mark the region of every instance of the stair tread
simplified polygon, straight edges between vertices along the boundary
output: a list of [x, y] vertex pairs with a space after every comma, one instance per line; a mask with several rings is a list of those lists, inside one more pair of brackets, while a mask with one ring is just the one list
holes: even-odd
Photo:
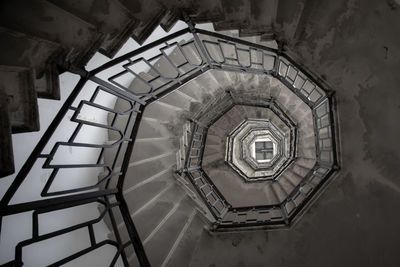
[[200, 239], [201, 235], [203, 232], [204, 222], [201, 220], [199, 215], [195, 215], [194, 219], [192, 221], [185, 232], [183, 236], [172, 255], [169, 259], [165, 264], [165, 266], [190, 266], [191, 259], [194, 254], [197, 243]]
[[134, 221], [139, 234], [141, 238], [145, 243], [145, 241], [156, 227], [161, 223], [162, 223], [165, 218], [169, 219], [165, 216], [170, 215], [179, 204], [179, 202], [185, 194], [183, 190], [177, 186], [173, 186], [162, 194], [158, 199], [145, 209], [132, 217]]
[[170, 9], [169, 9], [161, 20], [160, 23], [161, 28], [166, 32], [169, 32], [178, 21], [179, 18], [177, 12]]
[[175, 120], [179, 118], [179, 113], [181, 113], [181, 110], [177, 110], [170, 106], [164, 105], [156, 101], [147, 106], [143, 115], [143, 117], [152, 118], [162, 121], [166, 121], [171, 123]]
[[126, 201], [128, 204], [131, 214], [138, 212], [142, 208], [144, 208], [144, 205], [149, 202], [158, 198], [162, 194], [164, 190], [167, 190], [169, 186], [172, 186], [175, 179], [171, 173], [167, 174], [161, 176], [160, 178], [145, 184], [135, 190], [128, 192], [124, 194]]
[[278, 200], [280, 201], [278, 202], [282, 202], [285, 198], [286, 200], [287, 194], [279, 183], [274, 183], [273, 182], [272, 187], [276, 195]]
[[225, 16], [224, 19], [214, 23], [214, 27], [217, 31], [222, 30], [227, 30], [244, 28], [248, 26], [249, 22], [250, 8], [250, 1], [246, 1], [241, 5], [234, 9], [231, 8], [231, 3], [226, 0], [221, 1], [223, 12]]
[[221, 20], [224, 19], [225, 14], [223, 8], [222, 9], [223, 4], [219, 1], [207, 0], [203, 0], [201, 5], [196, 5], [193, 9], [193, 6], [189, 15], [192, 21], [196, 23], [216, 22]]
[[10, 67], [8, 66], [0, 66], [0, 80], [3, 84], [0, 85], [3, 89], [9, 101], [8, 106], [12, 132], [17, 133], [36, 131], [40, 129], [39, 122], [39, 117], [36, 92], [34, 86], [33, 72], [31, 69]]
[[139, 142], [135, 143], [131, 157], [130, 162], [133, 162], [142, 160], [167, 153], [171, 152], [176, 151], [179, 149], [179, 145], [177, 141], [174, 139], [169, 139], [165, 140], [155, 140], [151, 142], [143, 142], [145, 143]]
[[156, 159], [156, 160], [133, 166], [129, 167], [126, 176], [124, 187], [125, 190], [131, 190], [133, 186], [135, 188], [140, 185], [150, 181], [148, 180], [155, 176], [168, 170], [171, 172], [173, 171], [173, 167], [176, 162], [175, 155], [171, 153], [167, 156], [160, 158]]
[[[59, 53], [62, 47], [56, 43], [49, 42], [38, 38], [31, 37], [25, 34], [2, 27], [0, 27], [0, 48], [4, 51], [8, 52], [0, 54], [0, 65], [7, 65], [34, 68], [37, 75], [40, 75], [44, 72], [48, 58]], [[10, 49], [11, 46], [14, 49]]]
[[143, 119], [145, 120], [142, 120], [140, 125], [137, 137], [137, 139], [154, 138], [169, 137], [173, 137], [174, 133], [169, 129], [168, 129], [167, 125], [159, 122], [155, 120], [149, 120]]
[[[138, 25], [136, 26], [132, 36], [135, 41], [141, 45], [145, 42], [147, 38], [151, 35], [156, 28], [161, 22], [166, 12], [167, 11], [156, 2], [151, 1], [147, 1], [146, 0], [147, 4], [151, 4], [150, 10], [152, 10], [152, 16], [148, 16], [148, 15], [145, 17], [140, 17], [138, 13], [134, 14], [138, 19], [140, 21]], [[124, 4], [127, 2], [123, 0]]]
[[288, 195], [292, 192], [295, 187], [291, 181], [286, 178], [288, 177], [284, 176], [280, 176], [277, 181], [281, 186], [284, 192]]
[[159, 101], [160, 101], [179, 108], [185, 110], [189, 111], [191, 106], [191, 104], [187, 97], [180, 93], [177, 93], [181, 91], [175, 91], [158, 100]]
[[190, 215], [194, 210], [189, 201], [183, 200], [179, 205], [178, 209], [175, 212], [164, 224], [148, 243], [144, 245], [148, 253], [149, 259], [153, 266], [161, 266], [164, 261], [182, 229], [188, 221]]
[[69, 51], [69, 59], [74, 62], [81, 64], [86, 63], [99, 47], [99, 43], [105, 37], [97, 31], [95, 27], [58, 7], [46, 1], [33, 1], [25, 2], [23, 6], [16, 2], [8, 1], [7, 4], [2, 5], [1, 11], [1, 24], [6, 27], [31, 36], [36, 36], [59, 44]]
[[[108, 34], [102, 45], [100, 52], [104, 53], [106, 56], [113, 57], [125, 42], [129, 39], [134, 28], [138, 23], [131, 15], [118, 1], [112, 0], [107, 1], [107, 4], [93, 0], [91, 1], [74, 1], [64, 0], [60, 1], [56, 0], [49, 0], [55, 5], [89, 23], [96, 26], [99, 31]], [[92, 12], [95, 8], [96, 12]]]
[[7, 98], [4, 93], [0, 89], [0, 152], [1, 150], [0, 157], [0, 178], [11, 174], [15, 172], [14, 165], [14, 161], [12, 144], [11, 131], [11, 125], [9, 120], [9, 116]]
[[[39, 97], [59, 100], [60, 96], [58, 74], [59, 76], [57, 65], [52, 61], [63, 56], [63, 51], [60, 45], [37, 38], [33, 38], [26, 35], [6, 28], [0, 27], [0, 47], [4, 50], [9, 52], [0, 54], [0, 65], [16, 66], [30, 68], [34, 69], [35, 87]], [[13, 47], [13, 49], [8, 48]]]

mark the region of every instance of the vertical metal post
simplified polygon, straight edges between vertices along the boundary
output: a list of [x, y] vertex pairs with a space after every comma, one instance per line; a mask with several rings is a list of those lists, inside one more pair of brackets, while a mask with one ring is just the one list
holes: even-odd
[[149, 267], [151, 266], [144, 249], [143, 244], [141, 241], [138, 233], [132, 219], [126, 202], [122, 194], [122, 192], [118, 193], [120, 194], [116, 194], [116, 198], [119, 203], [119, 207], [124, 221], [125, 225], [133, 246], [139, 263], [141, 267]]
[[150, 266], [150, 263], [145, 252], [144, 248], [139, 235], [130, 214], [128, 206], [123, 196], [123, 185], [128, 168], [135, 141], [139, 128], [141, 120], [145, 108], [142, 104], [139, 108], [139, 112], [137, 115], [136, 120], [131, 133], [130, 138], [132, 140], [129, 144], [125, 152], [124, 158], [121, 169], [122, 174], [119, 177], [117, 186], [118, 192], [116, 195], [117, 200], [120, 204], [119, 206], [125, 225], [133, 246], [138, 260], [140, 264], [140, 266], [145, 267]]
[[4, 195], [0, 202], [0, 209], [2, 210], [6, 209], [7, 206], [11, 199], [19, 188], [31, 170], [36, 161], [36, 160], [47, 144], [49, 140], [61, 122], [63, 118], [74, 101], [87, 81], [87, 77], [81, 77], [81, 78], [70, 95], [64, 103], [43, 135], [28, 158], [15, 178], [7, 191]]
[[198, 36], [195, 26], [195, 25], [191, 20], [189, 16], [185, 13], [183, 13], [182, 16], [189, 28], [191, 33], [193, 34], [194, 40], [195, 45], [199, 48], [201, 56], [203, 60], [203, 61], [207, 62], [207, 65], [211, 68], [212, 68], [212, 64], [210, 59], [202, 42]]
[[278, 77], [279, 75], [279, 70], [280, 56], [281, 56], [283, 52], [283, 48], [284, 44], [283, 41], [277, 41], [278, 45], [277, 56], [276, 56], [273, 69], [272, 74], [274, 77]]

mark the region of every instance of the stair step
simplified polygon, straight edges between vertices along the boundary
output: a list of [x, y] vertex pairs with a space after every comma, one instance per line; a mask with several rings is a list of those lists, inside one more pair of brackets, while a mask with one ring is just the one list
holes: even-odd
[[115, 159], [115, 167], [114, 171], [119, 171], [124, 159], [124, 155], [127, 148], [128, 144], [127, 142], [123, 142], [120, 150], [118, 156], [117, 155], [118, 149], [119, 151], [119, 147], [118, 145], [108, 148], [105, 149], [103, 154], [104, 164], [106, 164], [110, 166], [112, 166]]
[[315, 138], [314, 127], [312, 123], [308, 124], [309, 125], [300, 124], [298, 130], [298, 146], [299, 150], [304, 148], [308, 148], [315, 149]]
[[296, 160], [296, 164], [303, 168], [306, 168], [311, 169], [315, 164], [315, 160], [313, 160], [305, 158], [297, 158]]
[[15, 172], [14, 163], [13, 150], [12, 146], [11, 129], [11, 124], [9, 120], [9, 115], [8, 108], [7, 97], [4, 92], [0, 88], [0, 152], [1, 150], [0, 157], [0, 178], [7, 176]]
[[[191, 42], [192, 40], [187, 41], [183, 40], [179, 42], [179, 48], [178, 44], [168, 48], [163, 51], [168, 55], [168, 59], [172, 62], [173, 66], [179, 70], [182, 78], [191, 73], [195, 70], [196, 66], [190, 65], [193, 64], [198, 65], [201, 61], [199, 54], [194, 50], [192, 45], [184, 45]], [[168, 64], [167, 67], [171, 68], [171, 64]]]
[[305, 176], [306, 175], [301, 175], [293, 171], [293, 166], [290, 167], [290, 168], [285, 171], [284, 176], [286, 176], [287, 179], [291, 181], [292, 184], [297, 185], [302, 182]]
[[18, 67], [0, 66], [0, 82], [1, 80], [0, 88], [7, 96], [8, 101], [9, 115], [11, 125], [12, 133], [17, 133], [37, 131], [39, 130], [39, 118], [36, 92], [34, 86], [34, 78], [32, 69]]
[[272, 205], [279, 204], [280, 201], [279, 201], [277, 196], [272, 185], [272, 183], [268, 183], [264, 188], [264, 190], [268, 200], [265, 204], [266, 205]]
[[246, 107], [243, 105], [235, 105], [235, 107], [234, 108], [238, 110], [240, 112], [241, 116], [244, 119], [242, 120], [247, 120], [249, 118], [249, 114], [247, 112], [247, 107]]
[[[293, 38], [294, 38], [300, 22], [303, 12], [306, 8], [307, 0], [299, 0], [295, 6], [291, 0], [280, 0], [278, 5], [276, 18], [275, 23], [276, 30], [281, 40], [288, 40], [288, 42], [293, 42]], [[292, 23], [286, 23], [290, 21]]]
[[[170, 172], [165, 172], [159, 175], [158, 180], [152, 178], [150, 181], [138, 182], [134, 181], [138, 176], [133, 176], [128, 170], [125, 181], [123, 194], [129, 196], [129, 201], [136, 201], [140, 203], [136, 206], [130, 202], [128, 202], [128, 207], [129, 205], [131, 215], [135, 215], [141, 212], [147, 208], [151, 204], [156, 201], [171, 188], [175, 185], [169, 179], [172, 177]], [[122, 230], [123, 219], [119, 212], [115, 212], [114, 215], [116, 223]], [[104, 219], [106, 224], [107, 224], [111, 230], [111, 223], [110, 219], [107, 215]], [[130, 186], [129, 182], [135, 184], [132, 186]], [[104, 210], [102, 205], [101, 207], [101, 212]], [[165, 185], [165, 187], [159, 186], [161, 185]], [[132, 191], [134, 195], [130, 195]]]
[[138, 21], [133, 18], [131, 20], [124, 24], [124, 26], [120, 28], [122, 28], [123, 29], [118, 32], [118, 34], [113, 37], [108, 37], [108, 39], [104, 40], [99, 50], [100, 53], [110, 58], [114, 58], [118, 52], [131, 37], [132, 33], [137, 25], [138, 25]]
[[158, 100], [159, 101], [165, 103], [183, 110], [189, 111], [191, 106], [191, 104], [187, 97], [179, 91], [177, 90]]
[[101, 46], [100, 52], [105, 55], [111, 58], [115, 56], [115, 55], [125, 42], [130, 38], [133, 31], [138, 22], [117, 0], [109, 0], [104, 2], [92, 0], [86, 1], [72, 0], [74, 1], [66, 0], [49, 0], [49, 1], [77, 17], [97, 27], [98, 31], [106, 34], [107, 36]]
[[60, 90], [59, 77], [59, 73], [58, 68], [55, 62], [51, 62], [46, 64], [45, 69], [43, 74], [40, 78], [35, 80], [35, 89], [37, 93], [38, 98], [44, 98], [48, 99], [59, 100], [61, 99]]
[[209, 128], [207, 136], [208, 136], [208, 134], [218, 137], [222, 139], [226, 138], [226, 134], [229, 132], [222, 127], [220, 127], [215, 124], [214, 124]]
[[5, 27], [0, 27], [0, 48], [1, 48], [8, 53], [1, 53], [0, 58], [0, 64], [3, 65], [18, 66], [23, 67], [34, 68], [39, 77], [45, 69], [46, 60], [53, 55], [57, 55], [62, 50], [61, 46], [57, 43], [33, 36], [28, 35]]
[[173, 172], [173, 167], [175, 163], [175, 157], [173, 154], [169, 154], [168, 156], [152, 161], [128, 168], [128, 171], [126, 175], [124, 186], [124, 191], [130, 191], [135, 189], [140, 186], [153, 180], [161, 178], [162, 175], [168, 175]]
[[[273, 24], [275, 23], [276, 15], [278, 4], [278, 0], [268, 0], [264, 1], [250, 1], [250, 7], [249, 26], [240, 29], [239, 34], [241, 36], [250, 36], [261, 35], [270, 33], [274, 33], [273, 30]], [[262, 15], [254, 15], [256, 14], [260, 14], [260, 11], [262, 11]]]
[[167, 125], [159, 122], [160, 121], [148, 119], [143, 119], [140, 124], [139, 130], [137, 136], [137, 140], [149, 138], [175, 137], [174, 133], [169, 130], [171, 129], [168, 129]]
[[165, 121], [171, 123], [175, 120], [179, 119], [179, 113], [182, 111], [177, 108], [174, 108], [174, 106], [164, 104], [157, 101], [156, 101], [147, 106], [144, 112], [143, 117], [156, 119], [160, 121]]
[[239, 119], [239, 120], [232, 115], [236, 112], [235, 111], [231, 112], [232, 108], [231, 110], [227, 112], [224, 116], [217, 120], [210, 128], [214, 128], [212, 129], [215, 130], [215, 133], [219, 133], [221, 137], [225, 137], [243, 120]]
[[179, 16], [176, 10], [167, 10], [167, 11], [161, 20], [160, 23], [161, 28], [166, 32], [169, 32], [179, 20]]
[[217, 152], [213, 154], [204, 155], [203, 158], [203, 163], [202, 161], [203, 166], [208, 166], [206, 165], [213, 164], [215, 162], [220, 161], [222, 160], [223, 162], [225, 154], [220, 151]]
[[226, 143], [222, 142], [226, 140], [220, 138], [219, 136], [211, 135], [208, 134], [207, 137], [206, 145], [208, 146], [209, 145], [217, 145], [221, 147], [222, 146]]
[[[59, 82], [58, 78], [59, 74], [56, 62], [51, 61], [56, 59], [56, 57], [62, 58], [63, 55], [62, 48], [57, 44], [36, 38], [4, 28], [0, 27], [0, 48], [8, 53], [2, 53], [0, 56], [0, 65], [9, 66], [14, 66], [30, 68], [34, 69], [35, 87], [39, 97], [60, 100]], [[14, 49], [10, 49], [11, 46]]]
[[157, 234], [157, 229], [162, 226], [162, 224], [171, 217], [179, 206], [185, 193], [179, 186], [173, 186], [166, 191], [155, 201], [148, 206], [143, 210], [132, 217], [134, 221], [142, 241], [145, 242], [150, 239]]
[[300, 166], [302, 165], [297, 164], [297, 162], [296, 162], [291, 169], [292, 171], [302, 177], [305, 177], [309, 172], [311, 168]]
[[[218, 82], [214, 86], [210, 88], [216, 91], [221, 89], [222, 88], [224, 90], [229, 90], [234, 84], [234, 80], [233, 82], [232, 77], [230, 74], [231, 72], [219, 70], [215, 69], [217, 70], [211, 70], [206, 73], [210, 74], [212, 76], [210, 80], [211, 81], [212, 80]], [[208, 89], [211, 86], [207, 86]]]
[[166, 140], [159, 140], [151, 142], [150, 143], [146, 142], [142, 143], [142, 142], [135, 143], [131, 157], [130, 162], [140, 161], [149, 158], [167, 153], [175, 152], [179, 149], [177, 140], [172, 139], [168, 139]]
[[286, 194], [287, 197], [291, 192], [292, 192], [295, 187], [293, 183], [284, 176], [281, 175], [277, 180], [277, 182], [281, 185], [282, 189]]
[[[157, 87], [161, 86], [164, 84], [158, 79], [157, 79], [152, 82], [148, 82], [152, 79], [156, 77], [144, 72], [137, 73], [135, 72], [139, 77], [134, 78], [129, 86], [129, 90], [135, 94], [146, 94], [151, 92], [152, 90], [157, 89]], [[154, 88], [150, 87], [153, 86]]]
[[[141, 45], [146, 41], [146, 40], [160, 24], [162, 20], [166, 13], [166, 10], [157, 3], [153, 2], [153, 6], [151, 7], [152, 15], [153, 16], [148, 16], [145, 18], [137, 16], [136, 16], [139, 20], [140, 21], [133, 31], [132, 37], [135, 41]], [[122, 2], [126, 2], [126, 0], [125, 1]]]
[[246, 115], [244, 111], [243, 113], [243, 106], [239, 105], [236, 105], [228, 112], [231, 117], [235, 118], [236, 122], [239, 123], [246, 119]]
[[272, 184], [272, 187], [275, 194], [279, 202], [281, 202], [286, 199], [287, 195], [287, 194], [279, 183], [276, 182]]
[[200, 76], [199, 76], [195, 78], [197, 79], [192, 80], [189, 82], [180, 87], [178, 90], [187, 95], [198, 103], [202, 103], [203, 102], [204, 94], [204, 90], [205, 90], [197, 80]]
[[202, 62], [202, 58], [200, 53], [200, 49], [198, 48], [197, 47], [193, 40], [194, 39], [190, 39], [185, 42], [183, 46], [183, 41], [180, 43], [181, 45], [182, 54], [184, 55], [188, 62], [190, 64], [194, 66], [200, 66]]
[[100, 44], [103, 40], [104, 36], [98, 32], [94, 26], [69, 13], [47, 1], [34, 0], [26, 2], [22, 5], [18, 2], [12, 1], [3, 2], [0, 8], [0, 24], [10, 29], [32, 36], [44, 39], [60, 44], [68, 53], [68, 60], [79, 65], [85, 64], [99, 48]]
[[158, 230], [151, 239], [146, 240], [144, 246], [152, 266], [162, 266], [163, 262], [167, 259], [169, 253], [173, 247], [175, 242], [179, 237], [182, 230], [186, 225], [190, 223], [193, 218], [194, 208], [190, 204], [189, 197], [181, 201], [178, 207], [174, 213], [168, 218]]
[[227, 0], [221, 0], [221, 4], [223, 8], [223, 13], [225, 14], [225, 18], [213, 24], [216, 31], [224, 30], [228, 30], [246, 28], [249, 26], [249, 20], [251, 9], [250, 1], [243, 2], [239, 5], [235, 5], [235, 8], [232, 8], [232, 3]]
[[[245, 114], [241, 113], [241, 109], [236, 106], [235, 106], [229, 110], [229, 111], [225, 113], [224, 118], [224, 120], [228, 123], [226, 126], [227, 135], [228, 134], [232, 131], [241, 123], [245, 120]], [[219, 119], [217, 122], [220, 121]]]
[[131, 214], [137, 213], [141, 210], [146, 208], [145, 204], [149, 204], [154, 201], [163, 194], [164, 191], [168, 190], [168, 188], [174, 185], [175, 176], [174, 178], [171, 172], [163, 175], [159, 178], [143, 185], [135, 190], [129, 191], [124, 195], [125, 199], [128, 204]]
[[190, 9], [184, 9], [188, 12], [191, 19], [194, 23], [203, 23], [216, 22], [224, 19], [225, 15], [223, 7], [223, 3], [220, 2], [222, 1], [206, 0], [202, 0], [201, 5], [196, 5]]
[[[185, 84], [179, 88], [180, 91], [191, 97], [195, 99], [199, 102], [201, 102], [204, 96], [204, 91], [208, 89], [206, 89], [208, 85], [203, 83], [201, 78], [199, 78], [205, 74], [203, 74], [199, 76]], [[196, 65], [200, 65], [202, 61], [201, 57], [200, 52], [197, 48], [194, 43], [190, 43], [190, 44], [183, 46], [182, 47], [183, 52], [190, 64]]]
[[121, 137], [122, 139], [121, 132], [123, 134], [126, 130], [125, 138], [129, 138], [133, 127], [135, 123], [135, 119], [136, 113], [132, 114], [132, 117], [128, 125], [127, 125], [129, 118], [129, 114], [123, 115], [125, 114], [117, 114], [109, 112], [107, 117], [108, 121], [108, 125], [112, 126], [112, 122], [115, 116], [117, 116], [112, 127], [113, 127], [121, 131], [122, 132], [116, 131], [118, 130], [109, 129], [108, 132], [108, 138], [110, 142], [114, 142], [121, 139]]
[[189, 266], [196, 247], [197, 243], [200, 239], [201, 235], [203, 232], [204, 223], [197, 213], [193, 215], [193, 219], [189, 220], [186, 229], [182, 229], [180, 240], [174, 244], [174, 250], [171, 250], [169, 254], [163, 264], [163, 266], [172, 266], [170, 267], [179, 266]]
[[201, 75], [197, 77], [196, 76], [196, 81], [199, 85], [200, 88], [202, 88], [202, 93], [205, 95], [201, 97], [204, 99], [205, 97], [206, 96], [210, 98], [214, 96], [220, 92], [222, 92], [223, 87], [222, 86], [223, 83], [218, 79], [217, 78], [217, 73], [214, 72], [216, 71], [210, 70]]
[[297, 152], [298, 156], [301, 157], [311, 159], [315, 159], [316, 157], [316, 153], [315, 148], [308, 148], [298, 147]]
[[[133, 214], [131, 214], [132, 218], [141, 240], [144, 243], [154, 235], [157, 231], [168, 219], [175, 212], [184, 196], [184, 191], [180, 187], [175, 185], [176, 186], [171, 186], [161, 192], [157, 198], [147, 203], [143, 207]], [[120, 235], [122, 240], [129, 240], [129, 236], [123, 221], [123, 218], [119, 216], [115, 216], [116, 221]], [[128, 258], [134, 258], [134, 253], [133, 248], [126, 251]], [[114, 239], [114, 233], [111, 233], [110, 238]], [[105, 223], [111, 225], [109, 220]]]

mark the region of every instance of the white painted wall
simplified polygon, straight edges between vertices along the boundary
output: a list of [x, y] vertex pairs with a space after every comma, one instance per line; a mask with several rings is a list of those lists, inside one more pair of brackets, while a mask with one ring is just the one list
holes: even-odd
[[[60, 74], [61, 101], [38, 99], [41, 130], [38, 132], [18, 134], [13, 134], [13, 144], [16, 173], [20, 170], [29, 155], [78, 81], [79, 76], [69, 73]], [[61, 259], [90, 245], [90, 241], [84, 229], [76, 231], [30, 246], [23, 250], [23, 256], [26, 266], [41, 266]], [[32, 212], [25, 213], [4, 217], [0, 237], [0, 264], [13, 260], [16, 243], [31, 238], [32, 218]], [[50, 232], [100, 216], [97, 204], [93, 203], [69, 209], [46, 214], [39, 217], [39, 234]], [[41, 169], [43, 161], [39, 161], [33, 168], [30, 174], [12, 199], [11, 204], [21, 203], [41, 199], [40, 193], [49, 176], [50, 170]], [[59, 174], [50, 191], [62, 190], [96, 184], [101, 169], [86, 170], [78, 172], [71, 170]], [[68, 266], [107, 266], [115, 253], [115, 247], [106, 246], [69, 263]], [[86, 151], [84, 153], [77, 148], [67, 148], [62, 154], [60, 159], [58, 154], [53, 160], [80, 162], [92, 162], [96, 160], [98, 153]], [[74, 128], [74, 124], [68, 121], [73, 113], [69, 111], [66, 116], [68, 120], [64, 120], [53, 136], [45, 152], [50, 150], [54, 142], [67, 139]], [[77, 137], [77, 141], [81, 142], [102, 143], [108, 140], [107, 131], [92, 129]], [[107, 114], [86, 110], [80, 113], [81, 117], [91, 121], [103, 123], [107, 123]], [[106, 239], [109, 230], [102, 220], [95, 225], [95, 233], [97, 242]], [[93, 69], [110, 60], [98, 52], [87, 65], [87, 70]], [[17, 174], [0, 179], [0, 195], [2, 197]], [[116, 57], [140, 47], [134, 40], [130, 39], [117, 54]], [[101, 94], [98, 98], [103, 105], [113, 108], [116, 98], [108, 94]], [[94, 83], [88, 82], [78, 99], [88, 99], [96, 87]], [[167, 35], [159, 26], [148, 39], [145, 44], [152, 42]], [[168, 34], [186, 28], [186, 24], [179, 21]], [[212, 25], [199, 26], [209, 30], [213, 30]], [[119, 68], [102, 74], [108, 76]], [[146, 65], [137, 72], [149, 70]], [[128, 86], [132, 80], [125, 80], [124, 85]], [[145, 56], [151, 56], [157, 51], [153, 50]], [[117, 265], [121, 267], [122, 263], [120, 259]]]

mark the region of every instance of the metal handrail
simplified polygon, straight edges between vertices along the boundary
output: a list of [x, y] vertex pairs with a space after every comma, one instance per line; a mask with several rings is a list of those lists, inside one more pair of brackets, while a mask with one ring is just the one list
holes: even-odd
[[[6, 264], [16, 266], [22, 266], [22, 248], [28, 245], [46, 240], [79, 229], [86, 229], [92, 244], [88, 247], [53, 264], [62, 264], [68, 262], [106, 244], [117, 247], [117, 251], [111, 263], [111, 267], [120, 256], [125, 266], [129, 265], [126, 250], [132, 245], [141, 266], [150, 266], [141, 240], [136, 230], [123, 195], [123, 186], [143, 113], [148, 105], [209, 70], [214, 69], [272, 75], [278, 78], [313, 109], [326, 105], [329, 117], [330, 131], [334, 130], [334, 124], [330, 96], [315, 101], [310, 97], [315, 92], [324, 94], [323, 88], [311, 79], [306, 80], [318, 86], [306, 95], [290, 78], [292, 73], [288, 69], [296, 69], [299, 78], [306, 74], [292, 60], [278, 50], [220, 34], [195, 28], [189, 24], [189, 28], [177, 32], [110, 61], [91, 71], [68, 64], [64, 65], [65, 70], [79, 75], [81, 78], [56, 115], [6, 192], [0, 202], [0, 222], [7, 216], [33, 210], [32, 231], [32, 238], [18, 242], [14, 259]], [[188, 176], [212, 213], [219, 221], [220, 227], [230, 227], [245, 225], [271, 225], [288, 223], [286, 214], [291, 220], [307, 201], [301, 202], [293, 213], [286, 210], [285, 205], [294, 199], [295, 194], [291, 195], [291, 199], [281, 205], [241, 208], [235, 209], [229, 205], [207, 175], [198, 168], [186, 162], [184, 171]], [[64, 229], [44, 234], [38, 232], [39, 224], [38, 215], [89, 203], [99, 203], [105, 208], [100, 217], [93, 221], [88, 221], [83, 224], [69, 226]], [[96, 167], [106, 169], [105, 177], [96, 184], [86, 187], [50, 192], [51, 186], [63, 169], [82, 168], [93, 168]], [[14, 204], [9, 203], [28, 177], [33, 167], [45, 159], [45, 163], [41, 168], [48, 168], [52, 170], [38, 200]], [[53, 164], [52, 162], [60, 146], [76, 146], [99, 149], [99, 155], [96, 162], [88, 164]], [[308, 185], [313, 185], [312, 190], [307, 193], [303, 193], [306, 199], [310, 199], [315, 192], [332, 173], [334, 169], [325, 169], [327, 173], [321, 176], [319, 164], [336, 166], [335, 136], [332, 131], [331, 137], [332, 145], [331, 161], [325, 162], [321, 157], [315, 167], [298, 187], [298, 193]], [[76, 136], [83, 130], [85, 125], [116, 131], [121, 137], [112, 144], [99, 145], [75, 142]], [[114, 114], [110, 125], [102, 125], [77, 118], [84, 105], [89, 105], [93, 108]], [[96, 242], [93, 232], [93, 224], [107, 215], [110, 217], [112, 228], [116, 239], [103, 242]], [[49, 153], [44, 153], [45, 149], [61, 124], [66, 119], [78, 124], [67, 141], [57, 140]], [[97, 94], [102, 91], [129, 103], [130, 109], [123, 112], [96, 103]], [[147, 92], [138, 92], [121, 84], [116, 80], [126, 75], [137, 79], [150, 88]], [[250, 212], [258, 211], [260, 216], [267, 213], [274, 214], [264, 221], [249, 219], [248, 223], [240, 223], [228, 220], [229, 216], [241, 216], [246, 212], [248, 217]], [[155, 61], [162, 59], [168, 60], [172, 69], [179, 74], [175, 77], [168, 77], [155, 67]], [[128, 242], [122, 242], [114, 212], [120, 213], [130, 239]], [[131, 67], [141, 61], [148, 64], [152, 73], [148, 79], [135, 72]], [[89, 100], [79, 98], [79, 94], [86, 89], [88, 82], [98, 84]], [[176, 48], [183, 57], [185, 62], [178, 63], [163, 51], [168, 48]], [[117, 149], [111, 165], [101, 162], [105, 151], [111, 149]], [[222, 45], [234, 45], [236, 57], [224, 57]], [[223, 62], [216, 62], [212, 56], [213, 47], [218, 47], [224, 58]], [[197, 184], [196, 179], [201, 179], [207, 183], [211, 191], [206, 193]], [[126, 116], [126, 124], [120, 128], [114, 125], [117, 117]], [[143, 58], [142, 54], [153, 49], [161, 52], [150, 58]], [[248, 53], [250, 65], [246, 65], [239, 59], [238, 55]], [[189, 33], [194, 39], [181, 43], [176, 40]], [[194, 63], [185, 50], [190, 50], [200, 59]], [[253, 61], [252, 52], [262, 57], [261, 62]], [[202, 125], [193, 121], [194, 127], [202, 128], [206, 135], [207, 129]], [[316, 176], [320, 177], [320, 182], [314, 185], [312, 181]], [[274, 63], [273, 68], [265, 67], [271, 59]], [[122, 167], [116, 164], [118, 158], [123, 158]], [[68, 111], [74, 112], [74, 116], [67, 118]], [[190, 148], [186, 157], [187, 162], [190, 155]], [[200, 172], [200, 176], [194, 176], [195, 172]], [[321, 127], [316, 127], [316, 131], [321, 131]], [[78, 105], [74, 105], [75, 101], [80, 101]], [[205, 143], [205, 134], [201, 142]], [[281, 212], [280, 218], [276, 213]], [[286, 64], [287, 70], [283, 73]], [[120, 69], [115, 72], [115, 67]], [[113, 73], [103, 74], [109, 71]], [[202, 153], [199, 162], [201, 164]]]
[[[337, 168], [336, 153], [332, 147], [325, 147], [321, 150], [320, 141], [326, 140], [334, 142], [333, 124], [332, 107], [328, 104], [332, 95], [322, 89], [313, 79], [308, 77], [306, 73], [293, 63], [291, 59], [282, 54], [278, 54], [279, 51], [250, 43], [236, 38], [228, 37], [222, 35], [201, 30], [199, 33], [219, 38], [215, 41], [204, 40], [202, 45], [206, 46], [210, 44], [215, 45], [220, 58], [222, 57], [227, 59], [218, 61], [212, 57], [210, 50], [206, 48], [207, 53], [210, 58], [212, 68], [229, 71], [236, 71], [260, 74], [260, 73], [272, 75], [278, 79], [312, 109], [316, 138], [317, 161], [315, 165], [303, 179], [303, 181], [288, 195], [287, 199], [278, 205], [271, 205], [248, 207], [241, 207], [240, 212], [241, 216], [247, 216], [251, 213], [259, 211], [265, 214], [268, 210], [279, 211], [282, 215], [263, 220], [259, 220], [260, 216], [255, 219], [244, 220], [239, 222], [237, 216], [230, 221], [225, 218], [231, 214], [238, 214], [238, 208], [230, 207], [224, 216], [214, 217], [217, 221], [216, 228], [222, 228], [276, 225], [276, 224], [289, 225], [297, 214], [332, 174]], [[221, 47], [221, 43], [233, 43], [245, 45], [259, 49], [264, 49], [275, 54], [274, 68], [270, 70], [256, 70], [251, 68], [251, 59], [250, 65], [246, 67], [242, 64], [227, 64], [227, 61], [240, 60], [237, 58], [225, 58]], [[330, 127], [329, 135], [323, 138], [319, 137], [322, 127], [318, 127], [322, 116], [329, 116], [328, 128]], [[326, 112], [318, 117], [316, 112], [314, 112], [324, 104]], [[330, 152], [328, 161], [322, 158], [322, 152]], [[326, 172], [322, 176], [318, 173], [322, 171]], [[308, 185], [312, 190], [304, 190]], [[191, 147], [189, 146], [188, 150], [190, 154]], [[313, 182], [318, 178], [318, 183]], [[205, 200], [210, 210], [212, 209]], [[234, 49], [238, 50], [236, 44]], [[208, 108], [212, 108], [211, 103]], [[199, 164], [198, 168], [201, 168], [201, 164]], [[212, 125], [212, 122], [206, 125]]]

